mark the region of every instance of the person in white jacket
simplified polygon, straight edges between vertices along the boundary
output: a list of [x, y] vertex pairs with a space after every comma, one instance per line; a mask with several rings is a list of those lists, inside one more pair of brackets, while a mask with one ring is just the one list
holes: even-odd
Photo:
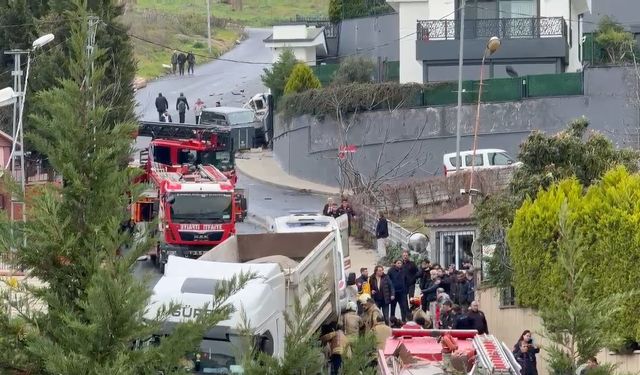
[[199, 97], [195, 103], [194, 108], [196, 124], [200, 124], [200, 119], [203, 109], [207, 107], [206, 106], [204, 102], [203, 102]]

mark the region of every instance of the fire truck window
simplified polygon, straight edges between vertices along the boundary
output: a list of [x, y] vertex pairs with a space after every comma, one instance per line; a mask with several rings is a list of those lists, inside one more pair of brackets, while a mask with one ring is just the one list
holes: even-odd
[[161, 146], [156, 146], [153, 150], [153, 160], [158, 163], [169, 165], [172, 165], [170, 148]]
[[189, 150], [185, 149], [180, 151], [179, 156], [178, 164], [193, 164], [197, 159], [197, 152], [194, 150]]
[[152, 220], [153, 214], [153, 203], [143, 203], [140, 205], [141, 215], [141, 219], [146, 222]]

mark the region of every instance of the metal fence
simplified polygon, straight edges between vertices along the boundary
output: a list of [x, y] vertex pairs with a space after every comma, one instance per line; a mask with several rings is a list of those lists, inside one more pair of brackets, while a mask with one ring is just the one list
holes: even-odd
[[[399, 243], [403, 248], [407, 248], [408, 244], [408, 239], [412, 232], [404, 228], [393, 221], [387, 220], [388, 224], [389, 236], [388, 240], [394, 243]], [[371, 208], [364, 206], [359, 206], [357, 214], [362, 217], [362, 229], [370, 233], [375, 236], [375, 232], [377, 221], [377, 213]]]
[[[485, 39], [496, 36], [502, 39], [512, 39], [558, 37], [566, 37], [567, 33], [567, 28], [564, 18], [560, 17], [542, 17], [538, 18], [511, 18], [489, 19], [469, 19], [465, 20], [465, 39]], [[417, 23], [417, 39], [425, 41], [430, 40], [455, 40], [460, 38], [460, 20], [419, 20]]]

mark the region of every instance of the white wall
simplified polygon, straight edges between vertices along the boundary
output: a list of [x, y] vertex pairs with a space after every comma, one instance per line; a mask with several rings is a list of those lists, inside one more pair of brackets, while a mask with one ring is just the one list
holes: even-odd
[[272, 48], [272, 60], [274, 63], [277, 62], [283, 50], [288, 49], [292, 51], [298, 61], [307, 63], [307, 64], [312, 66], [316, 64], [316, 46], [307, 47], [291, 46], [287, 46], [283, 44], [281, 47], [276, 47]]
[[581, 56], [579, 55], [581, 39], [582, 36], [579, 34], [578, 19], [579, 14], [584, 13], [591, 13], [585, 0], [540, 0], [540, 17], [564, 17], [569, 33], [567, 36], [568, 40], [567, 42], [571, 41], [569, 52], [568, 61], [567, 72], [574, 72], [582, 68]]
[[429, 1], [406, 1], [396, 2], [392, 5], [398, 9], [400, 30], [399, 31], [400, 83], [410, 83], [414, 82], [419, 83], [423, 83], [423, 65], [421, 61], [416, 60], [416, 40], [417, 20], [424, 20], [429, 19]]
[[279, 25], [277, 26], [273, 26], [273, 39], [306, 39], [308, 34], [307, 33], [307, 29], [306, 25]]

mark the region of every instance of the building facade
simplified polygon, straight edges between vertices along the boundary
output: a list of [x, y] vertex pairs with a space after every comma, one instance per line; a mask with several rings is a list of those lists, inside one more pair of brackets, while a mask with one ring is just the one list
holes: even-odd
[[[480, 65], [488, 39], [494, 36], [501, 38], [501, 48], [487, 60], [485, 67], [485, 77], [497, 78], [518, 75], [570, 72], [582, 69], [580, 49], [584, 15], [591, 12], [591, 0], [466, 0], [464, 30], [464, 59], [463, 80], [478, 79], [480, 71]], [[386, 0], [399, 14], [399, 33], [400, 83], [449, 81], [458, 79], [458, 57], [460, 44], [461, 12], [462, 0]]]
[[274, 63], [279, 59], [281, 53], [287, 49], [292, 51], [298, 61], [304, 62], [312, 66], [316, 65], [317, 60], [327, 58], [328, 51], [324, 27], [307, 26], [304, 22], [299, 24], [293, 24], [273, 26], [273, 32], [268, 38], [264, 39], [265, 46], [271, 49]]

